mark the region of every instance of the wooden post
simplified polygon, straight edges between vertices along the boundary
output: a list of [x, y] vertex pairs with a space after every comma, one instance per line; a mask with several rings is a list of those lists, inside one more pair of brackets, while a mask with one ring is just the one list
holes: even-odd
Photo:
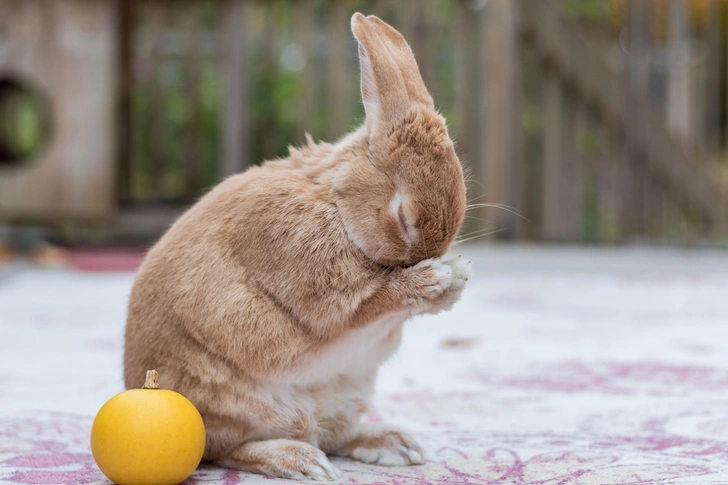
[[691, 77], [691, 48], [688, 30], [688, 9], [690, 5], [683, 0], [671, 0], [669, 12], [669, 37], [667, 66], [668, 78], [666, 119], [669, 131], [686, 147], [692, 147], [696, 141], [694, 130], [697, 121], [693, 115], [695, 107], [691, 98]]
[[223, 60], [222, 64], [224, 85], [224, 100], [222, 112], [222, 159], [220, 165], [220, 175], [223, 177], [243, 171], [250, 162], [247, 158], [248, 154], [247, 138], [248, 126], [246, 114], [248, 81], [245, 68], [244, 5], [246, 0], [228, 0], [222, 4], [224, 9], [222, 19]]
[[665, 211], [665, 195], [664, 188], [655, 174], [648, 174], [645, 187], [646, 198], [645, 211], [645, 233], [652, 239], [660, 239], [664, 227]]
[[355, 66], [352, 61], [356, 51], [354, 39], [350, 32], [349, 20], [353, 12], [350, 6], [344, 2], [336, 2], [331, 5], [329, 54], [327, 79], [328, 85], [328, 110], [330, 114], [328, 126], [328, 137], [333, 140], [343, 135], [350, 127], [354, 99], [358, 99], [354, 74]]
[[565, 98], [563, 84], [552, 64], [546, 64], [544, 74], [543, 114], [544, 118], [543, 139], [543, 213], [542, 217], [543, 231], [542, 237], [547, 240], [557, 240], [562, 238], [561, 221], [561, 204], [563, 149], [564, 135], [563, 135]]
[[579, 240], [580, 206], [578, 185], [580, 180], [581, 170], [580, 171], [576, 142], [579, 111], [578, 102], [575, 98], [573, 89], [567, 89], [571, 86], [566, 85], [567, 93], [564, 111], [562, 137], [562, 155], [560, 177], [560, 191], [561, 239], [567, 241], [575, 241]]
[[[728, 92], [728, 62], [724, 62], [724, 82], [721, 87], [724, 91]], [[728, 35], [725, 35], [722, 40], [723, 48], [726, 57], [728, 60]], [[723, 133], [724, 137], [724, 148], [728, 146], [728, 122], [726, 125], [726, 131]], [[724, 109], [727, 114], [728, 112], [728, 96], [725, 96], [725, 102]], [[728, 232], [728, 219], [724, 223], [727, 227], [724, 229], [727, 234]], [[723, 194], [726, 194], [725, 190]]]
[[623, 237], [635, 237], [644, 233], [645, 214], [644, 187], [646, 182], [644, 152], [638, 149], [635, 137], [640, 130], [635, 124], [635, 118], [632, 113], [636, 98], [649, 99], [649, 84], [651, 64], [651, 31], [653, 19], [652, 3], [638, 0], [630, 0], [628, 4], [629, 12], [629, 50], [626, 61], [625, 106], [624, 114], [625, 140], [625, 152], [621, 169], [621, 206], [620, 214], [621, 232]]
[[567, 98], [567, 86], [551, 64], [545, 67], [543, 103], [544, 117], [544, 150], [543, 171], [544, 175], [543, 196], [543, 238], [549, 240], [573, 241], [578, 239], [579, 218], [578, 175], [578, 156], [576, 148], [576, 138], [578, 118], [577, 107], [574, 101]]
[[201, 35], [199, 12], [199, 6], [192, 4], [182, 4], [178, 7], [181, 17], [180, 26], [185, 40], [184, 47], [186, 58], [186, 65], [183, 73], [187, 100], [191, 108], [191, 113], [185, 124], [186, 144], [184, 155], [185, 177], [185, 184], [184, 197], [188, 200], [194, 200], [199, 196], [199, 192], [202, 188], [200, 177], [201, 173], [200, 166], [202, 152], [200, 148], [202, 101], [202, 93], [200, 76], [202, 67], [199, 49]]
[[529, 221], [519, 219], [521, 226], [517, 231], [519, 239], [532, 241], [541, 239], [543, 234], [543, 123], [543, 67], [544, 63], [536, 45], [524, 41], [523, 50], [523, 102], [524, 106], [523, 131], [523, 211]]
[[[166, 12], [163, 4], [154, 2], [145, 4], [139, 4], [144, 6], [143, 14], [147, 21], [148, 43], [144, 46], [147, 54], [144, 79], [149, 95], [149, 132], [145, 134], [145, 140], [146, 160], [136, 160], [141, 164], [147, 163], [151, 166], [149, 171], [150, 179], [138, 185], [143, 188], [140, 192], [147, 202], [153, 198], [168, 196], [165, 184], [165, 177], [166, 153], [161, 149], [164, 145], [163, 139], [165, 134], [165, 121], [163, 116], [165, 112], [163, 98], [164, 94], [161, 84], [161, 61], [162, 39], [166, 25]], [[138, 175], [146, 175], [140, 169]]]
[[131, 192], [132, 131], [131, 126], [131, 96], [132, 76], [131, 53], [132, 4], [129, 0], [117, 0], [119, 43], [119, 83], [117, 87], [117, 182], [116, 186], [117, 194], [117, 199], [121, 205], [132, 201]]
[[576, 108], [576, 149], [575, 184], [574, 191], [576, 198], [576, 207], [574, 235], [577, 239], [587, 241], [595, 241], [597, 236], [597, 229], [600, 217], [597, 204], [597, 162], [602, 148], [595, 116], [590, 107], [583, 99], [579, 97]]
[[315, 63], [314, 39], [316, 32], [316, 0], [297, 0], [289, 5], [292, 10], [294, 35], [295, 41], [302, 47], [305, 57], [305, 65], [298, 78], [298, 90], [300, 94], [298, 98], [298, 134], [303, 141], [303, 130], [317, 135], [315, 128], [317, 106], [316, 101], [316, 79], [317, 67]]
[[[455, 32], [457, 49], [456, 56], [458, 79], [457, 111], [460, 122], [457, 139], [463, 155], [469, 181], [467, 185], [469, 203], [496, 202], [487, 191], [485, 183], [486, 174], [482, 139], [487, 110], [484, 85], [485, 55], [483, 45], [486, 12], [484, 6], [462, 0], [458, 1], [457, 24], [461, 27]], [[462, 232], [469, 233], [474, 230], [495, 229], [494, 222], [488, 219], [488, 211], [481, 206], [468, 211]]]
[[701, 102], [706, 106], [706, 122], [705, 145], [709, 156], [717, 153], [720, 147], [721, 107], [719, 101], [721, 97], [721, 63], [723, 47], [722, 40], [721, 24], [723, 10], [720, 0], [708, 0], [706, 43], [707, 56], [706, 63], [706, 69], [707, 85], [705, 94]]
[[[521, 122], [522, 98], [522, 56], [519, 19], [518, 13], [520, 2], [511, 0], [490, 0], [486, 5], [484, 33], [485, 50], [483, 64], [486, 68], [484, 82], [486, 110], [484, 132], [480, 137], [482, 159], [478, 162], [484, 165], [485, 202], [505, 204], [518, 211], [523, 207], [523, 188], [522, 146], [523, 138]], [[515, 238], [518, 225], [516, 215], [503, 209], [489, 208], [485, 213], [485, 219], [493, 220], [498, 229], [502, 228], [508, 231], [499, 235], [508, 238]]]
[[597, 239], [601, 242], [614, 243], [619, 240], [620, 196], [620, 164], [623, 154], [621, 141], [616, 133], [604, 129], [605, 145], [605, 150], [599, 154], [597, 166], [597, 211], [599, 215], [599, 224], [597, 230]]

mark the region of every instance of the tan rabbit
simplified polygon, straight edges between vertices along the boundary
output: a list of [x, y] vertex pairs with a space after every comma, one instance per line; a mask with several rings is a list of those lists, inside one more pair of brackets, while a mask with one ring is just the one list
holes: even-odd
[[150, 251], [139, 272], [131, 294], [125, 344], [125, 380], [127, 387], [140, 387], [147, 369], [158, 369], [164, 387], [183, 393], [200, 409], [208, 432], [204, 459], [228, 467], [280, 477], [331, 480], [341, 476], [325, 455], [338, 455], [381, 465], [423, 464], [423, 451], [410, 435], [395, 428], [359, 423], [373, 391], [378, 366], [399, 347], [403, 323], [412, 316], [447, 309], [458, 299], [470, 272], [469, 261], [459, 257], [446, 262], [441, 259], [459, 231], [466, 205], [463, 173], [443, 119], [435, 110], [408, 44], [398, 32], [376, 17], [356, 13], [350, 24], [359, 44], [362, 95], [366, 113], [366, 124], [335, 144], [314, 143], [309, 137], [307, 147], [292, 149], [287, 159], [272, 161], [225, 180], [182, 216]]

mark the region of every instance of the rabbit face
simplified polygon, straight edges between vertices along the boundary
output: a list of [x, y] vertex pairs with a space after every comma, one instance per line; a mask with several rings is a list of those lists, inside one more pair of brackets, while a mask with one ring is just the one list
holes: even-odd
[[465, 186], [461, 166], [447, 132], [443, 118], [427, 108], [419, 108], [411, 111], [403, 121], [393, 126], [389, 136], [370, 145], [367, 155], [353, 159], [337, 179], [334, 187], [338, 207], [350, 238], [368, 257], [384, 265], [410, 265], [431, 257], [440, 257], [445, 253], [459, 231], [465, 212]]

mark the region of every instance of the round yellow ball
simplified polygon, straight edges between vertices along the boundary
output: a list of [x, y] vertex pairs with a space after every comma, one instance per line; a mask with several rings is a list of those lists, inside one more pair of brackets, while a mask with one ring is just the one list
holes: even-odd
[[177, 485], [189, 477], [199, 464], [205, 450], [205, 428], [200, 413], [190, 401], [180, 394], [169, 390], [155, 389], [133, 389], [120, 393], [109, 400], [99, 411], [93, 423], [91, 434], [91, 446], [93, 457], [103, 474], [118, 485]]

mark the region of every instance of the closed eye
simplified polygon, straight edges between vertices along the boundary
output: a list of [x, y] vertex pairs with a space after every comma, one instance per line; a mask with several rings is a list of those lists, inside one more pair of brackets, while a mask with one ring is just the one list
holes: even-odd
[[401, 192], [397, 192], [390, 203], [390, 208], [393, 215], [397, 218], [402, 238], [409, 244], [413, 243], [417, 236], [417, 232], [413, 225], [409, 221], [405, 209], [404, 198]]
[[408, 224], [404, 215], [403, 207], [401, 205], [398, 212], [399, 225], [405, 239], [409, 242], [412, 242], [414, 239], [414, 230]]

